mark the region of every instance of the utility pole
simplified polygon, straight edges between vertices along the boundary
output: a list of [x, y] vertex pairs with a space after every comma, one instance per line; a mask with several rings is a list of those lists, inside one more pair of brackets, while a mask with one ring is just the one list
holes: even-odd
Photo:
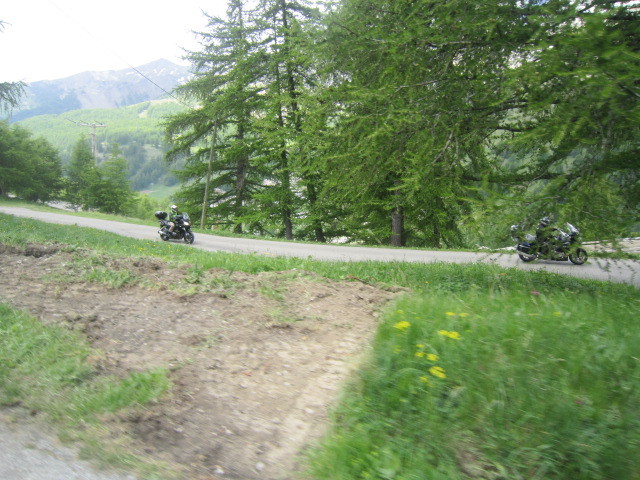
[[95, 164], [97, 164], [97, 151], [96, 128], [106, 128], [107, 125], [101, 122], [86, 123], [76, 122], [69, 120], [70, 121], [78, 126], [82, 126], [91, 127], [92, 131], [91, 130], [92, 146], [92, 152]]
[[206, 211], [208, 200], [209, 192], [212, 170], [212, 163], [217, 155], [215, 150], [217, 142], [218, 128], [218, 123], [216, 119], [212, 131], [211, 149], [210, 147], [208, 166], [203, 201], [201, 219], [201, 228], [205, 228]]

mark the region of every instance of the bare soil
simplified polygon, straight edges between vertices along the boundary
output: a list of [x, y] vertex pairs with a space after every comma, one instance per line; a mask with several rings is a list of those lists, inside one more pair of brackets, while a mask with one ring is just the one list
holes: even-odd
[[[99, 256], [91, 252], [68, 252], [57, 246], [30, 245], [21, 249], [0, 244], [0, 301], [31, 313], [45, 324], [63, 325], [83, 332], [97, 354], [90, 359], [102, 373], [121, 375], [159, 367], [167, 369], [173, 388], [158, 401], [141, 409], [104, 417], [113, 439], [125, 443], [130, 451], [168, 464], [189, 479], [288, 479], [304, 477], [300, 454], [322, 436], [330, 410], [344, 381], [361, 358], [375, 331], [379, 312], [399, 293], [381, 289], [357, 280], [334, 282], [305, 271], [270, 272], [253, 275], [222, 270], [199, 271], [150, 258], [128, 259]], [[89, 280], [88, 274], [106, 272], [135, 280], [123, 286]]]

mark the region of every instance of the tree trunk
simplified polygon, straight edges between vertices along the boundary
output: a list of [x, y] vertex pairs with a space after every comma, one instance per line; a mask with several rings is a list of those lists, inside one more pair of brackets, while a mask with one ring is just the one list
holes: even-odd
[[[247, 156], [243, 154], [238, 159], [236, 163], [236, 177], [235, 192], [234, 215], [238, 216], [242, 214], [242, 209], [245, 203], [246, 191], [246, 182], [249, 164]], [[240, 124], [238, 128], [238, 139], [244, 139], [244, 124]], [[243, 230], [243, 224], [239, 222], [234, 227], [234, 233], [242, 234]]]
[[[235, 184], [236, 196], [234, 206], [234, 214], [236, 217], [242, 214], [242, 210], [245, 202], [246, 192], [246, 182], [248, 166], [248, 160], [246, 156], [242, 155], [238, 160], [236, 164], [236, 186]], [[243, 234], [243, 224], [239, 222], [234, 225], [234, 233], [239, 234]]]
[[393, 209], [391, 217], [391, 227], [392, 231], [391, 238], [391, 246], [399, 247], [404, 246], [404, 214], [403, 207], [399, 206]]
[[[312, 212], [317, 202], [317, 193], [316, 188], [311, 179], [307, 180], [307, 193], [309, 204]], [[317, 219], [313, 219], [313, 224], [316, 242], [326, 243], [326, 239], [324, 235], [322, 224], [321, 220]]]
[[441, 238], [442, 238], [439, 226], [437, 221], [434, 221], [433, 225], [434, 245], [435, 248], [440, 248], [441, 246]]
[[205, 223], [207, 206], [209, 199], [209, 191], [211, 179], [212, 169], [212, 164], [215, 157], [215, 148], [217, 141], [217, 123], [215, 123], [213, 128], [212, 135], [212, 141], [209, 158], [208, 165], [205, 187], [203, 198], [202, 212], [201, 219], [201, 228], [204, 229], [205, 227]]
[[285, 239], [289, 240], [293, 240], [293, 226], [291, 218], [292, 217], [291, 213], [292, 212], [288, 209], [283, 212], [283, 221], [285, 229]]

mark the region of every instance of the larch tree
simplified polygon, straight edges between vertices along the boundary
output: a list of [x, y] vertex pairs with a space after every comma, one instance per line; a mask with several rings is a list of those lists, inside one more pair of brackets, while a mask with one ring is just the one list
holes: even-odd
[[441, 2], [426, 0], [405, 1], [345, 0], [330, 19], [327, 42], [335, 51], [327, 84], [327, 102], [333, 106], [334, 141], [330, 143], [334, 158], [328, 162], [329, 192], [356, 206], [350, 223], [361, 226], [356, 238], [399, 246], [410, 244], [437, 246], [456, 246], [462, 244], [459, 222], [465, 207], [461, 200], [470, 181], [476, 181], [493, 166], [486, 154], [486, 143], [501, 119], [511, 107], [512, 95], [505, 91], [503, 80], [514, 54], [528, 32], [520, 1], [470, 3], [456, 0]]
[[556, 215], [582, 224], [600, 236], [616, 235], [640, 220], [640, 84], [640, 12], [636, 1], [613, 2], [600, 0], [551, 0], [537, 6], [531, 21], [537, 23], [537, 33], [530, 48], [510, 74], [512, 88], [522, 100], [523, 108], [518, 110], [506, 127], [514, 130], [513, 139], [504, 145], [514, 155], [529, 159], [518, 172], [528, 178], [529, 192], [526, 199], [536, 213], [555, 211]]
[[251, 14], [256, 26], [256, 46], [263, 53], [264, 63], [260, 75], [260, 82], [263, 86], [259, 113], [253, 118], [252, 127], [258, 140], [259, 150], [256, 156], [256, 162], [269, 172], [265, 180], [265, 188], [255, 197], [256, 207], [250, 215], [254, 220], [276, 226], [285, 238], [292, 239], [296, 234], [303, 235], [305, 230], [310, 229], [314, 240], [321, 242], [325, 241], [322, 221], [316, 213], [319, 178], [312, 162], [303, 147], [301, 139], [308, 118], [302, 107], [304, 100], [316, 82], [316, 76], [310, 56], [313, 33], [321, 17], [317, 6], [309, 1], [261, 0]]
[[[21, 81], [17, 82], [0, 82], [0, 113], [10, 112], [12, 108], [18, 107], [21, 98], [24, 94], [25, 83]], [[5, 29], [5, 22], [0, 20], [0, 33]]]
[[198, 205], [207, 191], [204, 208], [209, 204], [213, 206], [214, 223], [232, 225], [235, 233], [242, 233], [245, 208], [256, 190], [261, 188], [262, 176], [251, 163], [251, 158], [255, 150], [254, 139], [249, 127], [252, 116], [256, 110], [257, 97], [262, 88], [257, 80], [262, 63], [262, 54], [253, 47], [251, 40], [253, 35], [251, 24], [247, 25], [243, 2], [239, 0], [230, 0], [226, 18], [208, 16], [207, 30], [198, 33], [202, 50], [188, 53], [187, 58], [194, 64], [195, 77], [177, 89], [177, 94], [190, 101], [195, 101], [197, 106], [181, 114], [172, 116], [167, 124], [167, 134], [174, 147], [169, 153], [169, 159], [187, 156], [187, 166], [180, 174], [182, 180], [187, 184], [180, 195], [191, 205]]

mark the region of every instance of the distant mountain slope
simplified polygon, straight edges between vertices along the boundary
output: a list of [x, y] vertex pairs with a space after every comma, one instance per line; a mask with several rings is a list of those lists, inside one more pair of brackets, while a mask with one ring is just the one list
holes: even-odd
[[52, 114], [59, 114], [73, 110], [100, 108], [117, 108], [160, 98], [166, 95], [165, 91], [169, 92], [178, 85], [185, 82], [190, 75], [189, 67], [177, 65], [167, 60], [161, 59], [139, 67], [114, 71], [98, 72], [85, 72], [61, 79], [34, 82], [28, 85], [20, 108], [13, 111], [11, 122], [17, 122], [37, 115]]
[[83, 125], [98, 122], [107, 126], [96, 130], [97, 150], [99, 163], [108, 158], [111, 146], [117, 143], [129, 164], [129, 178], [135, 190], [143, 190], [154, 184], [172, 185], [176, 180], [171, 173], [171, 168], [162, 160], [167, 149], [162, 122], [169, 116], [182, 111], [187, 108], [171, 98], [162, 100], [148, 101], [124, 107], [107, 109], [86, 109], [69, 111], [61, 114], [38, 115], [24, 120], [18, 123], [30, 131], [37, 137], [43, 137], [58, 149], [65, 165], [69, 160], [74, 146], [83, 135], [90, 141], [91, 128]]

